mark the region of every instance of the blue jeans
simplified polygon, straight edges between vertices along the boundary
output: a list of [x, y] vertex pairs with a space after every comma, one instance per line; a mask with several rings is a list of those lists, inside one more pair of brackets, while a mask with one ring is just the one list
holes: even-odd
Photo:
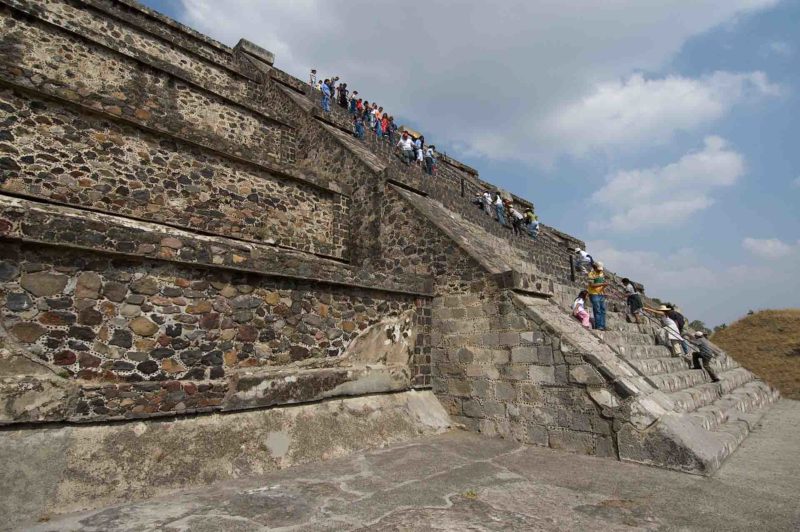
[[364, 129], [363, 124], [357, 124], [355, 127], [355, 134], [357, 138], [362, 139], [364, 138]]
[[497, 205], [496, 203], [495, 208], [498, 222], [503, 225], [506, 225], [505, 215], [504, 211], [504, 207], [501, 205]]
[[528, 233], [532, 239], [536, 239], [538, 235], [539, 231], [539, 223], [537, 222], [535, 223], [531, 223], [527, 225], [527, 229]]
[[329, 112], [330, 112], [330, 97], [324, 94], [323, 93], [322, 100], [322, 107], [324, 111]]
[[375, 132], [377, 136], [379, 139], [382, 138], [383, 135], [381, 123], [378, 121], [376, 121], [375, 130]]
[[424, 160], [425, 164], [425, 170], [428, 175], [432, 175], [433, 173], [433, 167], [434, 163], [432, 158], [428, 157], [427, 156]]
[[594, 329], [605, 329], [606, 326], [605, 319], [606, 308], [604, 295], [590, 295], [594, 318]]

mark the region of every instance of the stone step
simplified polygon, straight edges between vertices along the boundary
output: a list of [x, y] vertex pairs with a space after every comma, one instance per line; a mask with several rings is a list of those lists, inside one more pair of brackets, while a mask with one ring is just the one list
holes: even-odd
[[693, 387], [670, 393], [670, 397], [675, 401], [677, 411], [688, 413], [694, 412], [703, 407], [711, 404], [722, 396], [743, 385], [753, 380], [754, 378], [753, 374], [742, 368], [737, 368], [720, 374], [720, 382], [716, 383], [704, 383]]
[[623, 320], [607, 320], [606, 329], [609, 331], [636, 333], [646, 334], [652, 336], [655, 334], [658, 328], [654, 327], [648, 323], [642, 323], [638, 324], [634, 323], [629, 323]]
[[637, 332], [635, 333], [630, 332], [608, 331], [596, 331], [594, 332], [605, 342], [610, 345], [618, 346], [633, 345], [652, 345], [655, 343], [655, 339], [653, 335], [648, 335]]
[[667, 357], [678, 358], [672, 356], [670, 349], [665, 346], [655, 345], [654, 343], [650, 345], [639, 344], [615, 346], [615, 347], [621, 354], [623, 358], [629, 361], [638, 359], [655, 358], [669, 358]]
[[683, 369], [685, 370], [650, 376], [650, 380], [655, 384], [657, 388], [665, 392], [675, 392], [700, 385], [710, 380], [704, 371], [699, 369]]
[[694, 421], [702, 426], [707, 430], [717, 430], [722, 425], [731, 421], [745, 421], [751, 426], [764, 411], [763, 407], [774, 402], [777, 398], [777, 394], [765, 382], [758, 380], [753, 380], [725, 394], [711, 404], [700, 408], [688, 415]]
[[689, 364], [684, 358], [668, 356], [666, 357], [660, 357], [633, 359], [627, 361], [644, 374], [648, 376], [652, 376], [662, 374], [676, 372], [689, 369]]

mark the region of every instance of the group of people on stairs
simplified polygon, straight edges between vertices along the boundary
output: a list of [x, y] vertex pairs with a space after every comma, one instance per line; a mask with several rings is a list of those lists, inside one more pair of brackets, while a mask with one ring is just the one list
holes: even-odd
[[379, 142], [385, 142], [389, 147], [393, 147], [401, 161], [408, 165], [414, 164], [422, 169], [427, 175], [434, 175], [436, 167], [435, 145], [426, 146], [424, 136], [416, 134], [412, 136], [406, 131], [402, 131], [402, 136], [398, 139], [399, 129], [394, 118], [375, 102], [362, 99], [357, 91], [350, 91], [345, 83], [338, 83], [339, 76], [317, 80], [316, 70], [312, 69], [309, 78], [309, 85], [320, 92], [320, 101], [323, 111], [330, 113], [332, 100], [336, 101], [338, 105], [350, 113], [353, 123], [353, 135], [360, 140], [364, 140], [366, 131], [371, 131]]
[[540, 230], [540, 226], [537, 215], [533, 212], [533, 207], [528, 207], [521, 211], [515, 207], [511, 199], [507, 198], [503, 198], [499, 190], [492, 195], [488, 189], [475, 194], [472, 202], [479, 209], [505, 227], [511, 228], [514, 235], [520, 235], [524, 233], [533, 239], [537, 238]]
[[[691, 368], [704, 370], [715, 383], [720, 379], [710, 363], [715, 357], [724, 355], [706, 337], [704, 332], [696, 330], [690, 342], [684, 335], [686, 319], [675, 306], [661, 305], [657, 308], [651, 308], [644, 304], [641, 295], [632, 281], [623, 277], [622, 283], [626, 297], [626, 320], [640, 325], [645, 318], [645, 313], [651, 314], [658, 319], [661, 326], [657, 334], [658, 341], [663, 345], [669, 347], [672, 355], [691, 359]], [[610, 285], [606, 278], [603, 263], [595, 260], [585, 251], [580, 248], [574, 248], [574, 261], [577, 271], [587, 275], [587, 288], [581, 291], [572, 303], [572, 314], [587, 329], [606, 331], [606, 290]], [[593, 321], [586, 308], [587, 298], [591, 303], [592, 307]]]

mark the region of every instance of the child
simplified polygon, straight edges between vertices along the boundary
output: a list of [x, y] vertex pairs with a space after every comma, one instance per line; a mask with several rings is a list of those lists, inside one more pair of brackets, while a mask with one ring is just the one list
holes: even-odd
[[592, 327], [589, 315], [585, 308], [586, 299], [589, 295], [587, 290], [582, 290], [572, 304], [572, 314], [581, 324], [584, 328], [589, 329]]

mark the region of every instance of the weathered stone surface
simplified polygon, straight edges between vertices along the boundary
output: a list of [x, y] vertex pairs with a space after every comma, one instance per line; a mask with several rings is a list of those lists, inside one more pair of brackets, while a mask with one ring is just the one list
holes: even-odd
[[6, 295], [6, 306], [9, 310], [17, 312], [27, 310], [32, 307], [32, 303], [30, 297], [24, 293], [11, 293]]
[[99, 275], [93, 272], [86, 272], [79, 275], [77, 279], [77, 283], [75, 293], [75, 297], [82, 298], [96, 299], [99, 297], [102, 286], [102, 281]]
[[46, 296], [51, 296], [59, 294], [63, 291], [66, 286], [68, 279], [65, 275], [55, 273], [39, 272], [26, 274], [21, 275], [20, 286], [37, 297]]
[[153, 335], [159, 330], [159, 326], [148, 319], [144, 317], [139, 317], [132, 320], [129, 325], [130, 329], [135, 333], [139, 335], [148, 337]]
[[11, 327], [10, 330], [11, 334], [20, 341], [26, 343], [35, 343], [40, 337], [46, 333], [46, 329], [35, 323], [18, 323]]

